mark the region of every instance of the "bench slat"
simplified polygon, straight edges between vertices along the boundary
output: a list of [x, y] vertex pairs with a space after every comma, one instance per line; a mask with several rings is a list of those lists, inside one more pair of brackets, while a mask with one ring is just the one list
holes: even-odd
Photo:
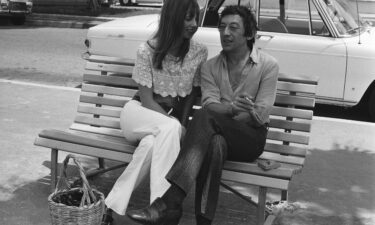
[[311, 77], [297, 75], [293, 74], [291, 77], [291, 75], [283, 74], [285, 73], [280, 73], [278, 77], [278, 81], [283, 81], [295, 83], [309, 84], [316, 85], [318, 84], [319, 77]]
[[123, 65], [127, 65], [134, 66], [135, 60], [133, 59], [126, 58], [114, 57], [106, 56], [94, 55], [90, 55], [88, 61], [93, 62], [98, 62], [103, 63], [101, 62], [108, 63], [113, 63]]
[[311, 124], [294, 121], [283, 120], [279, 119], [275, 119], [271, 118], [270, 121], [269, 126], [271, 127], [284, 129], [293, 130], [297, 131], [310, 132]]
[[287, 156], [273, 153], [267, 152], [263, 152], [261, 156], [258, 158], [265, 159], [274, 160], [279, 162], [289, 164], [303, 166], [305, 161], [305, 158], [303, 157]]
[[44, 130], [39, 133], [39, 137], [60, 141], [87, 146], [115, 151], [125, 152], [130, 154], [134, 152], [135, 146], [134, 146], [124, 138], [121, 139], [108, 136], [92, 134], [88, 133], [69, 131], [64, 131], [56, 130], [50, 129], [52, 130]]
[[121, 110], [117, 110], [100, 107], [95, 107], [79, 105], [77, 111], [81, 113], [97, 115], [101, 116], [105, 116], [117, 118], [121, 118], [120, 117]]
[[123, 108], [122, 107], [129, 101], [127, 100], [123, 100], [110, 98], [94, 96], [81, 95], [79, 100], [83, 103], [90, 103], [94, 104], [110, 106]]
[[307, 107], [314, 107], [315, 105], [315, 99], [310, 97], [298, 96], [294, 96], [284, 95], [278, 94], [276, 97], [275, 104], [279, 104], [292, 106]]
[[258, 175], [260, 175], [268, 177], [284, 179], [290, 180], [293, 174], [293, 173], [292, 169], [279, 167], [279, 168], [266, 171], [258, 167], [256, 163], [244, 163], [240, 162], [226, 161], [224, 164], [223, 168], [226, 170], [251, 174]]
[[126, 162], [130, 162], [132, 158], [132, 154], [125, 153], [121, 152], [111, 151], [100, 148], [91, 147], [87, 146], [69, 143], [66, 142], [49, 139], [37, 137], [34, 143], [34, 144], [40, 146], [46, 147], [47, 148], [56, 149], [68, 152], [71, 152], [90, 156], [103, 158], [112, 160], [117, 161]]
[[88, 70], [100, 71], [103, 72], [103, 71], [108, 72], [118, 73], [131, 75], [133, 70], [133, 66], [127, 65], [109, 64], [105, 63], [91, 62], [87, 62], [86, 65], [85, 69]]
[[290, 117], [302, 119], [312, 120], [313, 116], [313, 111], [311, 110], [300, 109], [294, 108], [288, 108], [277, 106], [273, 106], [271, 111], [271, 115], [287, 117]]
[[129, 77], [113, 76], [102, 75], [84, 74], [83, 76], [83, 80], [84, 82], [88, 82], [105, 85], [109, 85], [121, 87], [131, 88], [136, 89], [138, 88], [138, 84], [133, 80]]
[[295, 83], [279, 81], [277, 83], [277, 90], [287, 91], [292, 92], [297, 92], [304, 93], [315, 94], [316, 92], [316, 85], [304, 84], [299, 83]]
[[102, 118], [96, 118], [84, 116], [79, 115], [75, 117], [74, 122], [77, 123], [87, 124], [90, 125], [104, 127], [118, 129], [120, 129], [120, 124], [119, 120], [106, 120]]
[[295, 156], [303, 157], [306, 156], [307, 152], [307, 149], [305, 148], [294, 146], [280, 144], [270, 143], [266, 143], [265, 147], [265, 151], [270, 152], [284, 154]]
[[74, 123], [70, 126], [70, 129], [80, 131], [98, 134], [102, 134], [110, 136], [119, 137], [124, 137], [122, 130], [109, 128], [101, 127], [96, 127], [84, 124]]
[[308, 145], [309, 138], [310, 137], [297, 134], [281, 132], [279, 131], [269, 130], [267, 134], [267, 139], [282, 141], [295, 143]]
[[284, 190], [288, 190], [289, 181], [287, 180], [279, 179], [275, 178], [271, 178], [255, 175], [236, 172], [233, 171], [223, 170], [222, 175], [222, 179], [224, 180], [238, 182], [246, 184], [254, 185], [258, 186], [267, 187]]
[[113, 87], [99, 85], [89, 84], [83, 83], [81, 90], [85, 92], [98, 93], [106, 94], [111, 95], [126, 97], [133, 97], [137, 90], [132, 89], [128, 89]]

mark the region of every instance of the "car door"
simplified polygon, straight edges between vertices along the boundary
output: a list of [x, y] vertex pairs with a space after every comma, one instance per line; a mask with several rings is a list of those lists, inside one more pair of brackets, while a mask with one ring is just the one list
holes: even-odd
[[334, 38], [327, 28], [325, 21], [323, 21], [315, 5], [315, 0], [260, 0], [259, 5], [259, 9], [258, 22], [260, 30], [256, 46], [272, 55], [278, 60], [280, 68], [280, 72], [292, 76], [319, 77], [319, 83], [317, 92], [318, 98], [325, 101], [334, 100], [342, 100], [344, 96], [344, 91], [346, 68], [346, 47], [344, 42], [339, 38]]

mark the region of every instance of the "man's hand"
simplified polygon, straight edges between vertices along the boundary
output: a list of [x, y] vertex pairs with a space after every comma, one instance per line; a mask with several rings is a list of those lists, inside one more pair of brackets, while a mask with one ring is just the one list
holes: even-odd
[[249, 95], [245, 93], [238, 96], [233, 103], [233, 110], [235, 114], [237, 114], [241, 112], [245, 112], [249, 113], [253, 110], [254, 106], [254, 98]]

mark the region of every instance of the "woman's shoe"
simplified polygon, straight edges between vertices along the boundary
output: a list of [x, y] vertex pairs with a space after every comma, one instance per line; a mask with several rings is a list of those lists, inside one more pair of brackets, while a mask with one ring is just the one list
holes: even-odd
[[182, 214], [182, 210], [181, 208], [169, 209], [167, 207], [163, 200], [161, 198], [157, 198], [151, 205], [143, 209], [136, 210], [132, 210], [127, 212], [128, 217], [137, 222], [144, 224], [152, 224], [159, 225], [157, 224], [173, 225], [177, 225], [180, 219]]

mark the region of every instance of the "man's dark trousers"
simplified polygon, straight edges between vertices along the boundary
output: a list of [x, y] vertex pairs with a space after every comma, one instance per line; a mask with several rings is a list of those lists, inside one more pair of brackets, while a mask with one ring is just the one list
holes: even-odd
[[190, 122], [179, 156], [166, 177], [169, 182], [178, 186], [187, 194], [196, 181], [196, 213], [212, 221], [216, 210], [223, 164], [225, 160], [250, 162], [253, 161], [261, 155], [264, 148], [267, 131], [265, 126], [256, 127], [244, 122], [237, 121], [226, 115], [221, 114], [202, 108], [195, 113], [192, 121]]

